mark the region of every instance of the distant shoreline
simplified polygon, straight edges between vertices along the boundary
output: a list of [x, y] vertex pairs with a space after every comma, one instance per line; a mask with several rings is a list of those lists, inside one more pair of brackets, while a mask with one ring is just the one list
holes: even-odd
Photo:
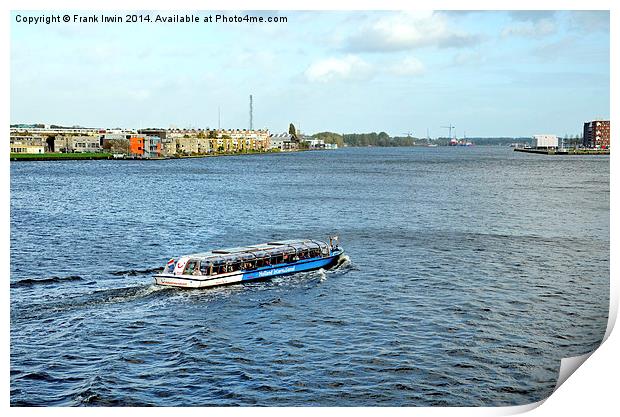
[[567, 149], [563, 151], [554, 149], [543, 149], [521, 148], [515, 148], [514, 151], [519, 152], [536, 154], [549, 155], [610, 155], [610, 149]]

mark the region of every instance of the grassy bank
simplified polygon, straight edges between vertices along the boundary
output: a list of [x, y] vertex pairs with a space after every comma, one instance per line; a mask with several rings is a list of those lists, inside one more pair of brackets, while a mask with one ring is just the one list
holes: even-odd
[[37, 161], [60, 160], [84, 160], [107, 159], [112, 158], [112, 154], [106, 153], [49, 153], [37, 154], [15, 153], [11, 153], [9, 158], [13, 161]]
[[[113, 155], [109, 153], [50, 153], [38, 154], [10, 153], [10, 161], [39, 161], [62, 160], [90, 160], [113, 159]], [[224, 152], [226, 151], [204, 154], [182, 155], [177, 155], [170, 157], [161, 157], [146, 159], [145, 160], [177, 159], [186, 158], [198, 158], [224, 156], [235, 156], [261, 154], [280, 153], [279, 149], [275, 150], [259, 151], [249, 150], [232, 152]], [[130, 157], [119, 160], [134, 160]], [[139, 161], [144, 159], [135, 159]]]

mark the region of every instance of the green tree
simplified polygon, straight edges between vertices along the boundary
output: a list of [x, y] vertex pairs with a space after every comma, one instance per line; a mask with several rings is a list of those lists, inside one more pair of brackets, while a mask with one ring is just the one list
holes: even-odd
[[326, 143], [335, 144], [337, 144], [339, 148], [345, 147], [344, 146], [344, 142], [343, 135], [337, 134], [339, 133], [329, 132], [320, 132], [313, 135], [313, 137], [317, 139], [322, 140]]
[[106, 142], [108, 143], [104, 143], [104, 149], [108, 150], [114, 153], [128, 153], [129, 151], [129, 141], [125, 139], [112, 139], [108, 141]]
[[289, 125], [289, 129], [288, 133], [295, 139], [297, 139], [297, 131], [293, 123], [290, 123]]

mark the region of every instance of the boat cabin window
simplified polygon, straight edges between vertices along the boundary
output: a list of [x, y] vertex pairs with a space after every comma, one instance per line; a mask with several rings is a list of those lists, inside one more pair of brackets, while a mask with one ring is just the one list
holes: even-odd
[[284, 249], [283, 252], [282, 258], [283, 262], [288, 263], [297, 261], [296, 260], [296, 249], [290, 246]]
[[225, 272], [225, 265], [224, 261], [220, 260], [219, 260], [212, 262], [212, 271], [211, 275], [213, 275], [220, 274]]
[[309, 250], [309, 257], [313, 258], [315, 257], [319, 257], [321, 254], [321, 249], [319, 244], [313, 242], [308, 244]]
[[266, 265], [266, 259], [270, 259], [269, 258], [268, 254], [264, 251], [260, 251], [252, 252], [256, 259], [255, 262], [255, 267], [258, 268], [262, 267]]
[[188, 261], [183, 273], [186, 275], [193, 275], [198, 266], [198, 262], [195, 260], [192, 260]]
[[210, 275], [210, 271], [211, 263], [208, 261], [201, 261], [200, 264], [200, 271], [202, 275]]

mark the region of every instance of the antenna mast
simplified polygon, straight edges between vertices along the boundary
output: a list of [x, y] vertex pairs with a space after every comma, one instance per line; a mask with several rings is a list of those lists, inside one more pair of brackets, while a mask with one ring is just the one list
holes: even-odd
[[251, 94], [249, 97], [249, 129], [252, 130], [253, 130], [253, 97]]

